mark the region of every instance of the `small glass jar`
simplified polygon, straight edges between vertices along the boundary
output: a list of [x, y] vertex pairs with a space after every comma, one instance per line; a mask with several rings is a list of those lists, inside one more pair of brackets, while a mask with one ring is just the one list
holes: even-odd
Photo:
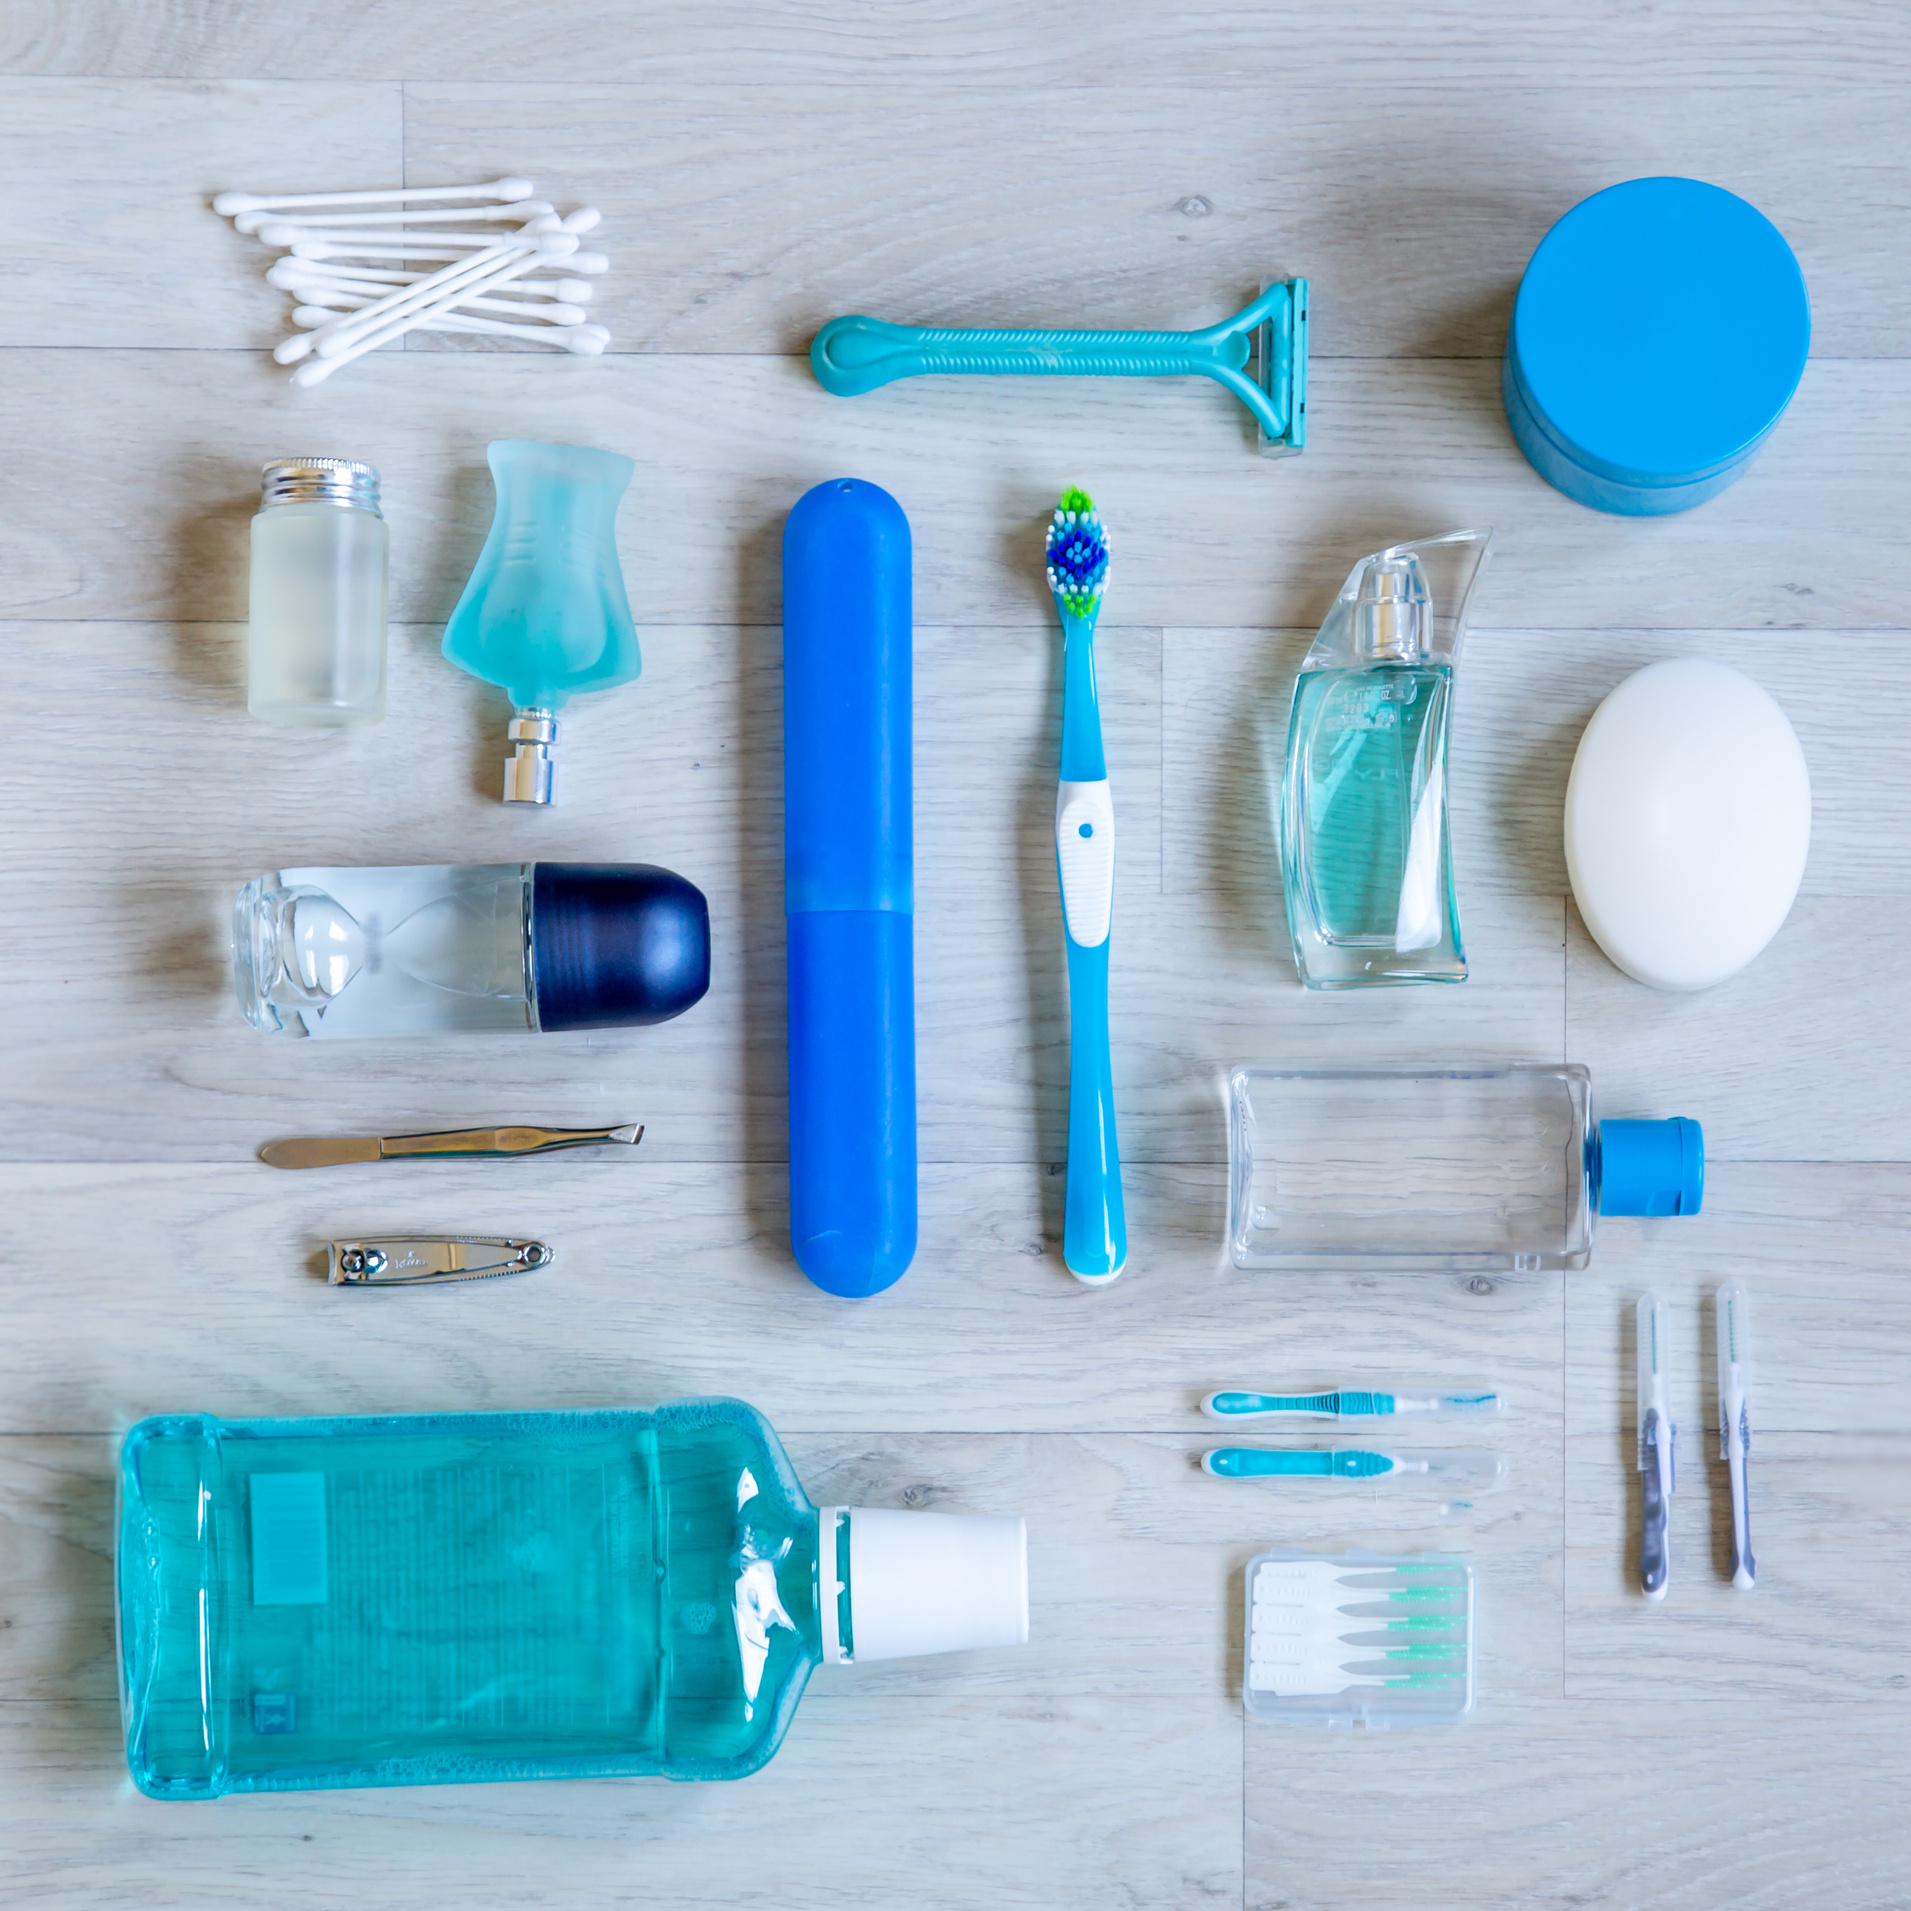
[[248, 669], [249, 714], [266, 722], [309, 727], [338, 727], [379, 722], [385, 713], [388, 535], [379, 507], [379, 475], [371, 466], [336, 457], [276, 459], [263, 468], [261, 509], [251, 522]]

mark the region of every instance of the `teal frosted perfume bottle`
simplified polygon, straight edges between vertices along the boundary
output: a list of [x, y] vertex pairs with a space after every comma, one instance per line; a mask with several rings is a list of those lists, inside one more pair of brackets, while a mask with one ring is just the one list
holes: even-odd
[[1301, 666], [1290, 715], [1279, 824], [1287, 917], [1299, 976], [1309, 988], [1333, 989], [1415, 982], [1463, 982], [1467, 972], [1455, 892], [1448, 811], [1448, 760], [1454, 673], [1467, 603], [1491, 542], [1491, 530], [1461, 531], [1373, 553], [1356, 564]]
[[776, 1752], [813, 1667], [1021, 1642], [1027, 1630], [1025, 1531], [1021, 1519], [812, 1505], [768, 1423], [741, 1401], [704, 1398], [627, 1411], [233, 1420], [183, 1413], [143, 1420], [126, 1435], [120, 1465], [117, 1559], [121, 1693], [129, 1768], [147, 1796], [192, 1801], [237, 1792], [587, 1776], [744, 1777]]

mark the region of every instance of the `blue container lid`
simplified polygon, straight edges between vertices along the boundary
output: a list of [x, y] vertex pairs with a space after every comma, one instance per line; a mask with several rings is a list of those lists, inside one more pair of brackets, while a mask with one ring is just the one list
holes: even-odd
[[1704, 1176], [1704, 1148], [1701, 1124], [1686, 1117], [1661, 1120], [1604, 1120], [1599, 1124], [1600, 1166], [1599, 1213], [1606, 1215], [1666, 1216], [1696, 1214], [1701, 1210]]
[[820, 910], [913, 912], [912, 771], [912, 550], [909, 524], [900, 504], [882, 488], [864, 480], [835, 479], [813, 487], [791, 509], [784, 532], [783, 690], [785, 913]]
[[1586, 199], [1560, 219], [1535, 251], [1521, 283], [1508, 340], [1505, 383], [1508, 412], [1524, 450], [1549, 481], [1584, 503], [1635, 515], [1682, 508], [1730, 484], [1783, 412], [1802, 374], [1809, 346], [1810, 310], [1802, 274], [1787, 241], [1757, 209], [1723, 188], [1680, 177], [1653, 177], [1617, 184]]
[[530, 933], [538, 1026], [541, 1032], [655, 1024], [681, 1013], [703, 997], [708, 988], [710, 952], [708, 907], [702, 892], [676, 873], [651, 865], [560, 864], [540, 861], [534, 865]]

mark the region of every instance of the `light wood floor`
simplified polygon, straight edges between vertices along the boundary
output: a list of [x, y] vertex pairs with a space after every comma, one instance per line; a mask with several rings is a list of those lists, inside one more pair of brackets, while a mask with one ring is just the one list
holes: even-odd
[[[25, 1907], [1146, 1907], [1872, 1911], [1911, 1904], [1910, 1555], [1910, 781], [1911, 481], [1911, 15], [1899, 1], [1629, 0], [776, 4], [12, 0], [0, 14], [0, 153], [12, 211], [0, 266], [0, 816], [0, 1904]], [[1027, 1514], [1034, 1614], [1025, 1651], [824, 1673], [774, 1764], [737, 1788], [602, 1782], [149, 1804], [125, 1780], [115, 1708], [110, 1533], [115, 1437], [135, 1416], [631, 1404], [715, 1389], [763, 1407], [816, 1497]], [[854, 1307], [812, 1291], [787, 1256], [783, 1093], [777, 541], [803, 488], [847, 472], [887, 486], [915, 527], [922, 1251], [898, 1290]], [[1588, 1063], [1606, 1110], [1701, 1118], [1712, 1158], [1702, 1218], [1608, 1225], [1583, 1276], [1246, 1276], [1222, 1264], [1222, 1072], [1234, 1062], [1559, 1059]], [[1500, 415], [1497, 359], [1522, 262], [1558, 214], [1614, 180], [1668, 170], [1714, 179], [1759, 203], [1798, 250], [1814, 300], [1815, 354], [1791, 412], [1739, 487], [1672, 521], [1624, 522], [1572, 506], [1525, 466]], [[279, 864], [537, 858], [659, 860], [709, 893], [717, 957], [708, 1000], [656, 1032], [307, 1049], [253, 1034], [229, 1000], [223, 919], [239, 883]], [[1267, 811], [1294, 665], [1350, 562], [1390, 538], [1485, 521], [1500, 530], [1462, 680], [1455, 819], [1472, 978], [1462, 990], [1308, 997], [1287, 955]], [[1570, 906], [1556, 824], [1575, 737], [1597, 699], [1642, 662], [1694, 652], [1738, 662], [1791, 714], [1816, 786], [1813, 855], [1793, 917], [1753, 970], [1697, 998], [1651, 995], [1605, 963]], [[213, 191], [476, 179], [509, 170], [605, 211], [607, 358], [411, 348], [295, 394], [266, 357], [286, 303], [207, 201]], [[609, 445], [638, 461], [619, 529], [646, 672], [567, 719], [562, 809], [513, 814], [494, 801], [505, 709], [435, 653], [491, 512], [483, 445], [509, 435]], [[1060, 694], [1039, 534], [1064, 481], [1093, 489], [1118, 539], [1101, 655], [1122, 850], [1114, 941], [1114, 1051], [1135, 1251], [1114, 1289], [1083, 1291], [1058, 1261], [1066, 1038], [1049, 834]], [[1240, 1567], [1260, 1548], [1464, 1546], [1480, 1572], [1479, 1715], [1444, 1736], [1315, 1736], [1242, 1721]], [[1310, 449], [1263, 464], [1231, 399], [1192, 383], [915, 381], [854, 402], [823, 395], [800, 354], [835, 312], [966, 323], [1196, 324], [1293, 272], [1315, 287]], [[394, 551], [391, 716], [345, 739], [271, 732], [243, 710], [244, 544], [260, 460], [292, 451], [365, 457], [384, 472]], [[1508, 1484], [1459, 1518], [1404, 1493], [1255, 1491], [1203, 1479], [1197, 1398], [1216, 1384], [1398, 1374], [1497, 1381], [1514, 1396]], [[638, 1157], [279, 1176], [251, 1159], [266, 1138], [515, 1119], [648, 1122]], [[1669, 1601], [1637, 1598], [1627, 1311], [1647, 1283], [1671, 1295], [1683, 1454]], [[314, 1271], [328, 1235], [377, 1227], [537, 1232], [560, 1248], [550, 1273], [473, 1290], [339, 1297]], [[1710, 1290], [1748, 1282], [1759, 1321], [1756, 1594], [1725, 1584], [1710, 1395]]]

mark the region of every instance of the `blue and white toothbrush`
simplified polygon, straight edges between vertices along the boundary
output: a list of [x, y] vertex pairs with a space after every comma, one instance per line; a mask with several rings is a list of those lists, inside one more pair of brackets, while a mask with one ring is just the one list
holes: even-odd
[[1642, 1530], [1640, 1560], [1641, 1588], [1649, 1600], [1664, 1599], [1669, 1583], [1669, 1508], [1676, 1484], [1676, 1427], [1670, 1415], [1666, 1385], [1666, 1365], [1670, 1310], [1664, 1300], [1650, 1290], [1639, 1300], [1637, 1312], [1638, 1356], [1638, 1465], [1643, 1478]]
[[1721, 1453], [1728, 1469], [1733, 1522], [1733, 1585], [1741, 1591], [1755, 1587], [1756, 1566], [1750, 1538], [1748, 1469], [1751, 1438], [1747, 1385], [1749, 1349], [1748, 1295], [1743, 1285], [1732, 1283], [1720, 1288], [1716, 1297], [1717, 1348]]
[[1068, 1270], [1087, 1285], [1111, 1282], [1122, 1272], [1127, 1253], [1109, 1038], [1109, 954], [1115, 857], [1114, 824], [1097, 701], [1093, 640], [1109, 564], [1107, 537], [1090, 497], [1072, 486], [1064, 492], [1046, 536], [1047, 579], [1062, 622], [1065, 643], [1063, 732], [1055, 827], [1057, 867], [1063, 905], [1070, 1006], [1070, 1089], [1063, 1253]]

